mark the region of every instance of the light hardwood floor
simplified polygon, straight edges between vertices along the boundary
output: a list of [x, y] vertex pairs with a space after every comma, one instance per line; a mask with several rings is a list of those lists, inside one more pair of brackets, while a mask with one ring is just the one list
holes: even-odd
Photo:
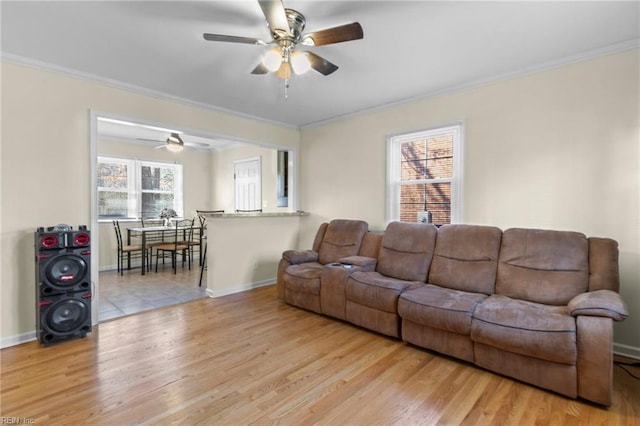
[[208, 298], [119, 318], [99, 325], [84, 339], [78, 339], [45, 348], [36, 341], [1, 350], [1, 416], [13, 416], [39, 424], [81, 425], [88, 424], [120, 425], [183, 424], [232, 425], [256, 424], [399, 425], [461, 424], [520, 425], [577, 424], [640, 425], [640, 382], [614, 366], [614, 404], [608, 409], [579, 400], [572, 400], [348, 324], [283, 304], [277, 300], [274, 285], [237, 294], [215, 299]]

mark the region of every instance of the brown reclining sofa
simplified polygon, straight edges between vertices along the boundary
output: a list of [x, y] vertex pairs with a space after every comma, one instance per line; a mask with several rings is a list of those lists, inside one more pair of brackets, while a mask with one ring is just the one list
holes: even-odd
[[626, 306], [619, 296], [618, 249], [615, 240], [589, 237], [577, 232], [514, 228], [503, 231], [495, 227], [468, 225], [445, 225], [438, 228], [430, 224], [391, 222], [383, 233], [369, 232], [367, 222], [354, 220], [334, 220], [320, 225], [311, 250], [289, 250], [284, 252], [278, 267], [277, 289], [279, 298], [292, 305], [340, 319], [413, 344], [467, 361], [492, 371], [574, 398], [578, 397], [608, 406], [612, 401], [613, 321], [620, 321], [627, 317]]

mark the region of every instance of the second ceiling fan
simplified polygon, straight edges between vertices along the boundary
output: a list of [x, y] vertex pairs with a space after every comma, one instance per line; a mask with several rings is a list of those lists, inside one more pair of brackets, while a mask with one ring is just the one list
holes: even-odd
[[267, 42], [256, 38], [215, 34], [203, 33], [204, 40], [261, 45], [275, 44], [277, 48], [269, 51], [258, 65], [253, 69], [252, 74], [265, 74], [269, 72], [275, 72], [278, 77], [288, 80], [293, 72], [300, 74], [311, 68], [326, 76], [336, 71], [339, 67], [311, 51], [302, 51], [297, 49], [298, 45], [309, 46], [320, 46], [360, 39], [364, 38], [362, 26], [357, 22], [308, 33], [304, 33], [306, 18], [299, 11], [284, 8], [281, 0], [258, 0], [273, 39]]

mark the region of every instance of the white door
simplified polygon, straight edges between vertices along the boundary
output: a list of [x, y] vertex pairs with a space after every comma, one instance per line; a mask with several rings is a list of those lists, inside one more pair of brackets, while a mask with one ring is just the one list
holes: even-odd
[[261, 161], [260, 157], [256, 157], [234, 162], [235, 190], [235, 210], [257, 210], [262, 208], [261, 191]]

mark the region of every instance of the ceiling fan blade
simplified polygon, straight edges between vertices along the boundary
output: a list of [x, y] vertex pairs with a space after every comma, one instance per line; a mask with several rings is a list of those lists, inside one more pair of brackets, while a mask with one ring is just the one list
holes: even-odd
[[227, 42], [247, 44], [262, 45], [268, 44], [259, 39], [254, 38], [224, 35], [204, 33], [203, 38], [208, 41], [214, 41]]
[[306, 55], [311, 67], [315, 70], [326, 76], [336, 71], [339, 67], [325, 59], [314, 53], [306, 51], [302, 53]]
[[207, 148], [211, 145], [205, 143], [199, 142], [186, 142], [185, 140], [184, 145], [185, 147], [200, 148]]
[[271, 32], [282, 32], [282, 35], [291, 35], [291, 31], [288, 22], [285, 10], [281, 0], [259, 0], [260, 6], [266, 19]]
[[251, 74], [255, 74], [257, 75], [262, 74], [266, 74], [271, 71], [266, 67], [262, 61], [251, 71]]
[[304, 45], [319, 46], [361, 39], [363, 38], [363, 30], [361, 26], [358, 22], [348, 24], [306, 34], [301, 43]]

